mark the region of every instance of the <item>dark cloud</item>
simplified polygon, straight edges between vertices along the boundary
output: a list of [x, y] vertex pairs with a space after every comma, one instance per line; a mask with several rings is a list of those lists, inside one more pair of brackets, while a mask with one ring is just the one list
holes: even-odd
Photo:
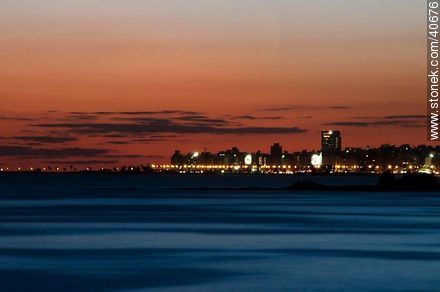
[[242, 120], [278, 120], [283, 118], [280, 116], [274, 116], [260, 117], [249, 115], [240, 115], [242, 116], [237, 116], [231, 117], [231, 119]]
[[0, 120], [4, 120], [19, 121], [33, 121], [37, 120], [35, 118], [27, 117], [11, 116], [0, 115]]
[[114, 164], [118, 163], [118, 160], [49, 160], [44, 162], [51, 165], [76, 165], [87, 165], [106, 164]]
[[106, 154], [105, 157], [108, 158], [124, 159], [125, 158], [132, 159], [139, 158], [143, 158], [158, 157], [154, 155], [148, 155], [130, 154]]
[[226, 120], [222, 119], [214, 118], [210, 118], [206, 116], [202, 115], [186, 115], [174, 118], [174, 120], [178, 120], [187, 122], [191, 122], [196, 124], [198, 123], [209, 124], [218, 126], [230, 124], [230, 122]]
[[98, 117], [98, 115], [89, 114], [85, 113], [71, 113], [69, 116], [61, 120], [68, 120], [66, 121], [73, 120], [80, 120], [78, 121], [87, 120], [96, 120]]
[[204, 115], [199, 114], [191, 115], [185, 114], [187, 115], [180, 115], [172, 117], [167, 118], [161, 117], [143, 116], [129, 117], [125, 117], [117, 116], [111, 119], [114, 121], [126, 121], [144, 123], [169, 123], [173, 121], [176, 122], [181, 122], [187, 124], [191, 124], [195, 125], [202, 124], [207, 124], [215, 126], [222, 126], [230, 124], [230, 122], [224, 119], [215, 118], [211, 118]]
[[[175, 134], [180, 136], [187, 134], [238, 134], [293, 134], [306, 132], [306, 130], [299, 127], [271, 126], [262, 126], [242, 125], [235, 120], [277, 120], [283, 118], [279, 116], [260, 116], [247, 115], [223, 117], [212, 117], [193, 111], [171, 110], [163, 111], [107, 111], [85, 112], [70, 112], [65, 120], [47, 120], [30, 126], [42, 128], [53, 133], [55, 129], [59, 129], [60, 134], [51, 136], [33, 135], [24, 135], [16, 137], [17, 140], [45, 143], [62, 143], [76, 140], [84, 136], [100, 137], [109, 138], [108, 144], [128, 144], [130, 141], [147, 143], [161, 140], [152, 139], [151, 135]], [[64, 137], [65, 133], [70, 133], [69, 137]], [[133, 138], [139, 138], [134, 141]], [[157, 137], [162, 139], [165, 137]]]
[[92, 148], [46, 148], [26, 146], [16, 145], [0, 145], [0, 157], [13, 157], [36, 158], [46, 158], [63, 159], [67, 159], [75, 157], [82, 158], [95, 158], [99, 157], [112, 160], [117, 159], [126, 159], [147, 158], [151, 157], [147, 155], [131, 154], [117, 154], [112, 153], [110, 149]]
[[[85, 135], [99, 135], [108, 137], [135, 136], [141, 136], [155, 134], [176, 134], [180, 135], [185, 134], [293, 134], [306, 132], [306, 130], [298, 127], [270, 127], [234, 125], [226, 119], [214, 118], [197, 113], [178, 111], [163, 111], [159, 112], [148, 112], [149, 113], [155, 113], [180, 114], [177, 116], [164, 117], [148, 116], [141, 116], [129, 117], [120, 115], [126, 112], [97, 112], [95, 114], [99, 113], [114, 114], [111, 121], [86, 123], [84, 122], [77, 122], [41, 123], [34, 126], [50, 129], [59, 128], [76, 134]], [[138, 115], [145, 114], [146, 112], [127, 112], [133, 115]], [[277, 119], [280, 117], [263, 117], [263, 119]], [[254, 117], [248, 116], [240, 116], [244, 119], [251, 119]], [[143, 140], [137, 142], [151, 142]]]
[[251, 120], [256, 120], [257, 118], [257, 117], [250, 115], [243, 115], [239, 116], [235, 116], [230, 119], [236, 119]]
[[110, 152], [106, 149], [78, 148], [56, 148], [52, 149], [46, 148], [39, 148], [27, 146], [15, 145], [0, 145], [0, 157], [10, 157], [17, 156], [34, 158], [47, 157], [53, 158], [76, 157], [94, 157], [107, 154]]
[[165, 115], [178, 114], [197, 115], [201, 113], [192, 111], [172, 110], [163, 110], [161, 111], [108, 111], [86, 112], [72, 112], [69, 114], [76, 115]]
[[177, 135], [173, 134], [169, 135], [162, 135], [158, 134], [160, 135], [150, 135], [150, 136], [145, 138], [133, 139], [132, 142], [136, 143], [140, 143], [147, 144], [157, 142], [161, 142], [171, 140], [169, 139], [175, 140], [175, 138], [180, 138], [183, 136], [181, 135]]
[[105, 143], [109, 144], [118, 145], [124, 145], [131, 144], [131, 142], [129, 141], [108, 141]]
[[389, 115], [391, 116], [386, 116], [383, 118], [388, 119], [426, 119], [426, 116], [424, 115]]
[[204, 122], [195, 124], [178, 124], [169, 119], [153, 119], [140, 123], [52, 123], [38, 124], [33, 126], [45, 128], [61, 128], [71, 132], [87, 135], [92, 134], [107, 134], [111, 133], [122, 134], [138, 134], [165, 133], [188, 134], [293, 134], [306, 132], [307, 130], [297, 127], [257, 127], [253, 126], [231, 127], [219, 127], [214, 122], [214, 125], [208, 124]]
[[13, 139], [17, 140], [34, 142], [45, 143], [52, 143], [54, 144], [59, 143], [63, 143], [75, 141], [77, 140], [77, 138], [69, 136], [62, 137], [58, 136], [15, 136], [17, 137], [13, 137]]
[[332, 106], [328, 107], [328, 109], [350, 109], [353, 107], [347, 106]]
[[420, 121], [425, 119], [427, 117], [423, 115], [388, 115], [390, 116], [378, 117], [380, 118], [374, 117], [361, 117], [355, 118], [358, 120], [333, 122], [324, 124], [324, 125], [331, 126], [359, 127], [382, 126], [396, 126], [410, 128], [417, 128], [426, 126]]
[[344, 122], [336, 122], [326, 123], [323, 125], [330, 126], [338, 126], [355, 127], [364, 127], [371, 126], [371, 123], [369, 122], [362, 122], [350, 121], [346, 121]]
[[388, 120], [392, 120], [413, 119], [426, 119], [426, 117], [425, 115], [421, 115], [415, 114], [413, 115], [391, 115], [380, 117], [365, 116], [361, 116], [355, 117], [356, 119], [365, 120], [381, 120], [379, 119]]
[[140, 143], [145, 143], [147, 144], [153, 142], [162, 142], [167, 140], [168, 139], [160, 138], [144, 138], [142, 139], [134, 139], [133, 142]]
[[151, 135], [150, 138], [158, 138], [162, 139], [171, 138], [176, 138], [181, 137], [181, 135], [171, 134], [169, 135]]
[[277, 112], [281, 111], [302, 110], [312, 110], [321, 109], [326, 110], [324, 109], [331, 110], [341, 110], [350, 109], [353, 107], [344, 105], [322, 106], [306, 105], [288, 105], [286, 106], [274, 107], [261, 109], [261, 111]]
[[293, 105], [291, 106], [278, 107], [266, 108], [262, 109], [262, 111], [288, 111], [300, 108], [302, 107]]
[[120, 134], [102, 134], [104, 135], [100, 135], [100, 137], [113, 138], [126, 138], [126, 135]]
[[167, 139], [161, 138], [143, 138], [141, 139], [137, 139], [122, 141], [124, 140], [116, 141], [108, 141], [104, 142], [107, 144], [116, 145], [127, 145], [139, 143], [148, 144], [148, 143], [157, 142], [167, 141]]

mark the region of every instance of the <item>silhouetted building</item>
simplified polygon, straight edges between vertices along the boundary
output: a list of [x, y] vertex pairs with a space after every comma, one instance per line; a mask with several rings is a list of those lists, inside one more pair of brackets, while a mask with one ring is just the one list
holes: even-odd
[[335, 154], [340, 153], [342, 145], [342, 140], [340, 131], [334, 130], [323, 130], [321, 134], [321, 151], [325, 154]]
[[270, 162], [270, 158], [268, 154], [262, 153], [260, 152], [262, 151], [257, 151], [255, 154], [255, 161], [257, 165], [262, 166], [268, 165]]
[[236, 165], [244, 163], [244, 158], [246, 154], [246, 153], [239, 152], [241, 151], [236, 147], [232, 147], [231, 149], [224, 151], [222, 151], [217, 154], [217, 158], [215, 159], [215, 163], [223, 164], [228, 165]]
[[323, 130], [321, 133], [321, 144], [322, 160], [324, 167], [330, 169], [334, 168], [338, 161], [339, 155], [341, 151], [342, 144], [340, 131], [334, 130]]
[[186, 157], [184, 155], [183, 156], [179, 150], [175, 150], [175, 151], [171, 158], [171, 164], [177, 165], [181, 165], [186, 163]]
[[[388, 171], [398, 174], [417, 172], [423, 172], [440, 174], [440, 146], [433, 146], [425, 145], [413, 146], [405, 144], [399, 146], [386, 144], [376, 148], [369, 147], [363, 148], [348, 147], [341, 151], [341, 131], [332, 131], [322, 131], [322, 156], [316, 150], [306, 150], [291, 153], [284, 151], [279, 143], [273, 144], [270, 148], [270, 153], [254, 152], [242, 152], [236, 147], [215, 153], [207, 152], [198, 152], [182, 153], [176, 149], [171, 158], [171, 165], [153, 166], [156, 171], [177, 171], [185, 173], [190, 172], [200, 172], [261, 173], [309, 173], [317, 170], [312, 165], [312, 156], [315, 154], [322, 157], [322, 164], [319, 168], [319, 172], [354, 173], [381, 173]], [[49, 166], [47, 171], [52, 171]], [[120, 171], [124, 172], [125, 168]]]
[[271, 162], [273, 165], [278, 165], [282, 164], [282, 148], [279, 143], [275, 143], [271, 146], [270, 150]]

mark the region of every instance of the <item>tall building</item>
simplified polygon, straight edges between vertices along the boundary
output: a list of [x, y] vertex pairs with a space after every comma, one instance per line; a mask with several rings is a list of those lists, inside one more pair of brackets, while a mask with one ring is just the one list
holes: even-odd
[[279, 143], [274, 143], [271, 147], [270, 149], [271, 163], [275, 165], [280, 165], [282, 162], [282, 148]]
[[336, 154], [340, 152], [341, 150], [342, 144], [342, 140], [340, 131], [336, 130], [323, 130], [321, 134], [321, 151], [325, 154]]

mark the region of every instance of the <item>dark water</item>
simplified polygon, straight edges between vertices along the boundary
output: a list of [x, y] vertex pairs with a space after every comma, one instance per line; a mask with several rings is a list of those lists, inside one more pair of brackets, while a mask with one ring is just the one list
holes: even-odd
[[[62, 176], [14, 175], [0, 175], [0, 291], [11, 291], [240, 291], [247, 289], [264, 291], [440, 291], [440, 197], [418, 193], [335, 193], [267, 191], [235, 191], [179, 190], [175, 188], [206, 187], [281, 187], [291, 183], [295, 178], [284, 176], [244, 177], [224, 176], [126, 176], [66, 175]], [[334, 184], [375, 183], [375, 178], [315, 177], [317, 181]]]

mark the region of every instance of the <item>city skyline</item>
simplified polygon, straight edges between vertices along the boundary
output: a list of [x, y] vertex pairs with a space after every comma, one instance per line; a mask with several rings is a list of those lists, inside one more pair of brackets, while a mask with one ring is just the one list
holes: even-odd
[[440, 0], [18, 0], [0, 0], [0, 263], [2, 291], [242, 291], [438, 291], [440, 259], [440, 146], [439, 142], [440, 88]]
[[25, 164], [15, 167], [4, 165], [0, 167], [0, 172], [73, 172], [82, 171], [122, 173], [215, 173], [219, 172], [224, 173], [274, 174], [329, 173], [369, 173], [376, 174], [391, 171], [397, 174], [419, 172], [439, 174], [440, 164], [440, 146], [420, 145], [414, 146], [407, 144], [397, 145], [383, 144], [378, 147], [359, 147], [343, 146], [341, 142], [343, 137], [340, 130], [322, 130], [321, 135], [321, 145], [316, 149], [303, 149], [299, 151], [290, 151], [286, 149], [278, 142], [266, 147], [268, 151], [261, 150], [251, 151], [247, 150], [243, 151], [234, 145], [222, 150], [212, 152], [205, 148], [201, 151], [184, 152], [176, 149], [173, 154], [167, 158], [165, 163], [157, 160], [135, 164], [116, 165], [117, 159], [101, 167], [97, 167], [98, 160], [81, 161], [81, 163], [61, 160], [49, 162], [45, 165], [35, 165], [30, 167]]
[[[0, 98], [2, 102], [0, 110], [0, 166], [22, 166], [45, 165], [51, 162], [100, 166], [165, 162], [176, 148], [186, 151], [209, 149], [215, 152], [233, 145], [252, 151], [278, 140], [288, 150], [317, 149], [320, 143], [319, 133], [324, 129], [339, 128], [344, 134], [344, 144], [354, 147], [377, 146], [384, 144], [430, 144], [425, 137], [426, 112], [423, 97], [426, 93], [425, 66], [425, 4], [419, 1], [404, 0], [372, 1], [271, 1], [267, 0], [247, 1], [134, 1], [51, 1], [30, 0], [25, 3], [8, 0], [0, 2]], [[398, 4], [399, 14], [393, 13]]]
[[[105, 116], [119, 113], [106, 112], [86, 113], [75, 112], [66, 118], [49, 118], [53, 123], [44, 123], [34, 124], [29, 127], [44, 127], [57, 129], [47, 136], [43, 133], [35, 134], [31, 131], [24, 130], [20, 135], [0, 137], [0, 166], [23, 167], [54, 164], [67, 165], [71, 164], [80, 165], [91, 165], [95, 167], [103, 167], [111, 165], [139, 165], [147, 163], [162, 163], [168, 161], [170, 153], [176, 149], [189, 152], [201, 152], [205, 150], [216, 152], [233, 145], [253, 151], [265, 150], [271, 142], [277, 141], [290, 151], [321, 151], [322, 135], [323, 130], [312, 131], [299, 128], [257, 126], [232, 128], [212, 126], [205, 124], [204, 119], [217, 123], [217, 119], [211, 119], [188, 112], [191, 115], [174, 118], [176, 119], [203, 120], [198, 126], [191, 125], [155, 124], [157, 119], [148, 117], [154, 123], [147, 126], [152, 134], [140, 137], [119, 134], [119, 127], [128, 132], [141, 130], [146, 125], [104, 123], [88, 124], [89, 115]], [[350, 126], [345, 132], [343, 147], [363, 148], [368, 147], [378, 147], [385, 144], [396, 145], [408, 144], [412, 146], [427, 145], [435, 146], [437, 144], [424, 141], [417, 143], [409, 143], [407, 139], [397, 140], [389, 139], [360, 142], [355, 140], [351, 136]], [[22, 123], [32, 123], [36, 120], [29, 116], [20, 117], [2, 116], [6, 120], [15, 120]], [[144, 113], [149, 116], [151, 112], [126, 112], [126, 119], [138, 119], [129, 117]], [[210, 135], [216, 138], [203, 140], [207, 135], [203, 131], [219, 131]], [[186, 138], [198, 134], [204, 138], [191, 140]], [[57, 128], [71, 127], [70, 132], [65, 133]], [[162, 147], [161, 151], [149, 150], [156, 145]], [[87, 135], [88, 141], [97, 141], [91, 143], [77, 137]], [[175, 128], [182, 132], [170, 132], [166, 128]], [[392, 124], [395, 117], [390, 116], [385, 118]], [[304, 136], [308, 137], [312, 144], [304, 143]], [[166, 115], [173, 113], [180, 113], [180, 111], [165, 111]], [[358, 126], [354, 128], [363, 131], [366, 126]], [[165, 134], [160, 132], [160, 127], [165, 127]], [[107, 134], [99, 133], [107, 130], [111, 131]], [[55, 115], [59, 113], [49, 112], [48, 115]], [[107, 139], [106, 143], [101, 141]], [[125, 118], [116, 118], [122, 120]]]

